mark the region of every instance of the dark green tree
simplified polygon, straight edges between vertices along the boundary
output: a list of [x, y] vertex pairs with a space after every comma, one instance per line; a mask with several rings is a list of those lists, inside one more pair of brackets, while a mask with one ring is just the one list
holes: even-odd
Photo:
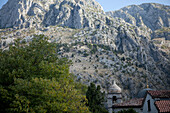
[[118, 111], [118, 113], [137, 113], [134, 109], [130, 108], [131, 109], [125, 110]]
[[86, 91], [86, 96], [88, 100], [88, 102], [87, 106], [89, 106], [90, 111], [94, 113], [108, 113], [108, 111], [104, 108], [105, 96], [105, 92], [103, 93], [100, 91], [101, 89], [99, 85], [98, 84], [97, 89], [94, 83], [91, 83], [89, 87], [88, 88], [87, 93]]
[[48, 43], [48, 38], [43, 35], [34, 36], [33, 40], [28, 43], [20, 40], [16, 41], [14, 46], [10, 45], [9, 50], [3, 50], [5, 51], [0, 50], [0, 112], [3, 113], [29, 113], [27, 112], [36, 113], [89, 113], [88, 107], [86, 106], [87, 100], [81, 89], [83, 86], [76, 87], [77, 83], [74, 82], [73, 76], [69, 72], [69, 67], [71, 62], [66, 59], [58, 59], [56, 52], [56, 43]]

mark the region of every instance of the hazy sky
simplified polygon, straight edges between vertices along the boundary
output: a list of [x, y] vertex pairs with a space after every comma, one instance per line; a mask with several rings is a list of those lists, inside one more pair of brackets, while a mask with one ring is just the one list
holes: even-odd
[[[104, 11], [110, 11], [117, 10], [121, 8], [129, 5], [136, 4], [138, 5], [144, 3], [158, 3], [163, 4], [170, 5], [170, 0], [95, 0], [98, 2], [103, 6]], [[8, 1], [6, 0], [0, 0], [0, 8]]]

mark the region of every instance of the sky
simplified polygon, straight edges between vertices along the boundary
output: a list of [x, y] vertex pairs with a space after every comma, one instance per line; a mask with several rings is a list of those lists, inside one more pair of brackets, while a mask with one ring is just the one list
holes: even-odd
[[[117, 10], [126, 6], [130, 5], [134, 5], [134, 4], [138, 5], [144, 3], [158, 3], [168, 5], [170, 6], [170, 0], [95, 0], [101, 4], [105, 12], [108, 11], [112, 11]], [[8, 1], [6, 0], [0, 0], [0, 8]]]

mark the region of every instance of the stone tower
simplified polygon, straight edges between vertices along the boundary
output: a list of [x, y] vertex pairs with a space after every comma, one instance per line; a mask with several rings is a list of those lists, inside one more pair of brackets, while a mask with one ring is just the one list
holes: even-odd
[[121, 88], [117, 85], [115, 81], [113, 81], [111, 86], [110, 87], [108, 91], [107, 99], [108, 109], [109, 113], [112, 113], [113, 111], [113, 110], [112, 106], [117, 103], [121, 103], [122, 101], [122, 93]]

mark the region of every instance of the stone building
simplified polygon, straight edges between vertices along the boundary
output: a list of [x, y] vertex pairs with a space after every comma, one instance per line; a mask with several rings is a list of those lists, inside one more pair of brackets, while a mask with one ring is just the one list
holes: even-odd
[[109, 113], [112, 113], [113, 111], [113, 105], [115, 104], [122, 103], [122, 92], [121, 88], [117, 85], [115, 81], [114, 80], [111, 86], [108, 91], [107, 99], [108, 109]]
[[143, 113], [170, 113], [170, 90], [149, 90], [145, 96], [143, 104]]
[[122, 102], [122, 91], [120, 87], [114, 82], [111, 86], [108, 91], [107, 99], [108, 109], [109, 113], [113, 113], [113, 112], [117, 113], [119, 111], [123, 110], [127, 110], [131, 108], [135, 110], [136, 112], [141, 113], [170, 113], [170, 90], [153, 90], [148, 87], [148, 85], [147, 84], [147, 88], [140, 91], [138, 95], [138, 98], [134, 98], [124, 102]]
[[113, 111], [116, 113], [119, 111], [124, 110], [129, 110], [127, 109], [131, 108], [137, 112], [139, 113], [143, 113], [143, 104], [144, 98], [133, 98], [135, 99], [131, 99], [125, 102], [113, 105]]

